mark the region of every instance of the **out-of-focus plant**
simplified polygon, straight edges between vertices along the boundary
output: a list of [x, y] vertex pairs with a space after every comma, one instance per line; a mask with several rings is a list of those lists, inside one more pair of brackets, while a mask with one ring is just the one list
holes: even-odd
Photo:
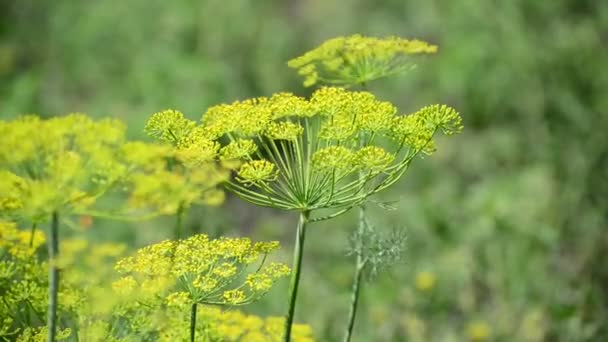
[[[235, 342], [240, 341], [263, 342], [276, 342], [281, 341], [284, 323], [284, 318], [271, 316], [266, 318], [254, 315], [246, 314], [239, 310], [233, 309], [221, 309], [215, 306], [199, 305], [198, 314], [201, 324], [196, 324], [196, 341], [210, 342], [219, 341]], [[124, 324], [129, 326], [128, 337], [116, 338], [115, 341], [161, 341], [165, 342], [180, 341], [191, 341], [189, 333], [188, 316], [188, 305], [176, 304], [162, 308], [158, 307], [152, 308], [141, 306], [134, 313], [125, 318]], [[310, 326], [305, 324], [293, 324], [293, 331], [292, 342], [311, 342], [315, 340]]]
[[[202, 304], [225, 305], [243, 305], [253, 302], [268, 292], [277, 279], [287, 276], [291, 271], [286, 265], [279, 263], [264, 265], [267, 255], [280, 248], [278, 242], [264, 242], [252, 243], [248, 238], [223, 238], [211, 240], [205, 235], [196, 235], [184, 240], [164, 241], [141, 249], [133, 256], [120, 260], [116, 265], [116, 269], [125, 276], [113, 283], [113, 288], [119, 293], [129, 297], [129, 302], [122, 306], [126, 317], [135, 317], [142, 306], [153, 307], [173, 306], [178, 307], [188, 307], [190, 312], [190, 340], [194, 341], [196, 329], [197, 307]], [[253, 272], [247, 272], [248, 266], [258, 264]]]
[[[336, 84], [348, 87], [358, 85], [364, 87], [370, 81], [405, 72], [415, 66], [414, 55], [436, 53], [437, 46], [418, 40], [408, 40], [395, 37], [389, 37], [384, 39], [355, 35], [348, 37], [339, 37], [326, 41], [320, 46], [288, 62], [289, 67], [298, 69], [299, 74], [305, 77], [304, 86], [311, 86], [317, 84]], [[408, 146], [408, 153], [414, 152], [405, 159], [403, 165], [408, 167], [410, 160], [420, 152], [431, 154], [435, 149], [431, 138], [439, 128], [447, 135], [460, 132], [462, 125], [458, 113], [449, 107], [436, 105], [424, 108], [412, 115], [399, 118], [393, 117], [395, 110], [389, 103], [388, 112], [379, 104], [374, 104], [357, 113], [343, 122], [342, 126], [353, 127], [351, 133], [330, 121], [332, 128], [342, 132], [346, 131], [354, 137], [355, 146], [360, 147], [360, 152], [367, 149], [365, 157], [382, 173], [391, 173], [388, 167], [399, 154], [404, 146]], [[357, 257], [351, 294], [351, 303], [344, 341], [348, 342], [351, 338], [360, 294], [362, 275], [367, 267], [373, 275], [381, 267], [389, 265], [400, 259], [404, 240], [400, 233], [390, 238], [381, 236], [368, 221], [364, 203], [368, 196], [364, 196], [358, 203], [359, 215], [357, 230], [353, 235], [351, 253]], [[397, 143], [398, 149], [387, 154], [379, 154], [376, 146], [369, 147], [369, 142], [382, 136], [387, 129], [391, 130], [390, 138]], [[359, 168], [356, 180], [362, 184], [361, 190], [365, 191], [369, 175], [365, 168]], [[354, 128], [357, 120], [363, 124], [359, 129]], [[342, 144], [339, 140], [336, 148], [341, 148]], [[404, 173], [404, 167], [396, 179]]]
[[108, 281], [113, 278], [112, 261], [126, 250], [124, 245], [107, 243], [91, 246], [83, 239], [68, 239], [63, 241], [61, 256], [47, 262], [40, 261], [38, 247], [45, 243], [45, 236], [42, 232], [36, 231], [32, 240], [30, 232], [18, 229], [14, 223], [0, 221], [0, 267], [2, 276], [0, 278], [0, 293], [2, 297], [2, 305], [0, 309], [3, 318], [0, 336], [6, 340], [29, 341], [48, 341], [49, 325], [43, 314], [47, 311], [48, 299], [46, 293], [50, 281], [44, 276], [48, 262], [63, 270], [62, 282], [58, 290], [56, 340], [104, 340], [106, 331], [99, 330], [99, 324], [111, 315], [112, 297]]
[[[277, 279], [287, 276], [290, 270], [286, 265], [278, 263], [265, 264], [266, 257], [280, 246], [275, 242], [253, 242], [243, 238], [209, 240], [205, 235], [198, 235], [184, 240], [166, 241], [142, 248], [133, 255], [116, 260], [125, 254], [126, 246], [110, 243], [91, 245], [83, 239], [67, 239], [63, 241], [61, 255], [52, 262], [62, 269], [64, 275], [58, 295], [58, 323], [55, 339], [65, 341], [156, 341], [195, 340], [210, 341], [238, 341], [243, 339], [254, 341], [277, 341], [282, 337], [283, 319], [270, 317], [265, 319], [211, 306], [228, 306], [243, 305], [259, 299], [271, 288]], [[47, 302], [45, 293], [49, 283], [44, 275], [47, 265], [39, 260], [38, 247], [44, 244], [45, 235], [37, 230], [32, 241], [30, 232], [18, 229], [14, 223], [0, 221], [0, 318], [0, 339], [22, 341], [47, 341], [48, 325], [44, 317]], [[301, 324], [294, 324], [294, 341], [313, 342], [311, 327]], [[200, 324], [196, 325], [197, 305]], [[113, 264], [122, 276], [117, 277]]]
[[2, 141], [0, 148], [0, 216], [22, 219], [32, 224], [32, 237], [38, 224], [51, 219], [47, 241], [49, 260], [48, 341], [54, 341], [57, 321], [57, 298], [59, 283], [59, 270], [53, 261], [59, 257], [59, 216], [72, 214], [89, 207], [123, 177], [126, 171], [125, 167], [116, 160], [115, 155], [124, 142], [125, 127], [120, 121], [109, 119], [96, 121], [82, 114], [73, 114], [44, 120], [32, 115], [26, 116], [10, 121], [0, 121], [0, 134]]
[[[141, 149], [151, 151], [148, 155], [137, 162], [145, 166], [144, 172], [135, 174], [131, 177], [133, 181], [134, 187], [131, 193], [131, 203], [136, 206], [150, 206], [159, 208], [161, 212], [176, 215], [176, 221], [174, 234], [176, 239], [183, 238], [182, 226], [184, 217], [190, 207], [194, 204], [201, 204], [215, 206], [221, 204], [224, 199], [224, 192], [218, 188], [219, 184], [227, 180], [229, 173], [215, 162], [214, 158], [220, 147], [217, 142], [190, 139], [189, 135], [195, 129], [196, 123], [185, 118], [182, 113], [174, 110], [167, 110], [154, 114], [148, 121], [145, 128], [145, 132], [159, 140], [159, 144], [155, 145], [136, 143], [124, 147], [130, 151], [125, 155], [141, 158], [142, 154], [136, 152]], [[149, 146], [155, 146], [152, 151]]]
[[292, 68], [298, 69], [298, 73], [304, 77], [304, 86], [311, 86], [319, 84], [350, 86], [368, 83], [370, 81], [405, 72], [415, 67], [414, 55], [431, 54], [437, 52], [437, 47], [421, 40], [409, 40], [396, 37], [376, 38], [357, 35], [346, 37], [339, 37], [327, 40], [318, 47], [300, 56], [289, 61], [288, 65]]

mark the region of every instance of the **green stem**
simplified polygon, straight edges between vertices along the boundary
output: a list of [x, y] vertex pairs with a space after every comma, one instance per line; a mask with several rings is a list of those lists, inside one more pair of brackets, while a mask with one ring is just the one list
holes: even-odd
[[177, 240], [181, 239], [183, 222], [184, 212], [184, 207], [183, 203], [180, 203], [177, 210], [176, 215], [176, 222], [174, 230], [174, 235]]
[[58, 242], [58, 237], [59, 215], [57, 211], [52, 212], [52, 221], [48, 238], [47, 239], [48, 252], [50, 261], [49, 266], [49, 290], [48, 295], [49, 297], [47, 319], [48, 333], [48, 342], [55, 342], [57, 320], [57, 304], [59, 281], [59, 271], [56, 265], [57, 258], [59, 253]]
[[191, 306], [190, 326], [190, 341], [193, 342], [195, 341], [196, 321], [197, 311], [197, 303], [193, 303]]
[[286, 316], [283, 341], [288, 342], [290, 341], [291, 331], [294, 315], [298, 288], [301, 270], [303, 250], [306, 226], [307, 225], [310, 212], [308, 211], [302, 211], [300, 213], [297, 231], [296, 241], [294, 251], [294, 256], [291, 279], [290, 283], [289, 294], [288, 311]]
[[357, 258], [357, 265], [353, 281], [351, 292], [351, 300], [350, 304], [348, 324], [346, 330], [345, 336], [343, 340], [345, 342], [349, 342], [351, 338], [354, 325], [361, 287], [360, 286], [364, 268], [365, 264], [359, 255]]
[[37, 227], [37, 222], [33, 222], [32, 225], [30, 233], [29, 247], [31, 248], [33, 247], [34, 237]]
[[[357, 231], [357, 238], [356, 245], [357, 251], [356, 266], [352, 288], [351, 293], [351, 299], [348, 322], [343, 342], [349, 342], [351, 338], [354, 325], [361, 288], [361, 280], [365, 263], [363, 259], [362, 250], [363, 239], [367, 226], [365, 203], [361, 203], [359, 207]], [[359, 181], [365, 177], [366, 177], [364, 173], [360, 171], [358, 175]], [[363, 141], [362, 137], [360, 137], [360, 146]], [[362, 83], [362, 86], [365, 90], [365, 83]]]

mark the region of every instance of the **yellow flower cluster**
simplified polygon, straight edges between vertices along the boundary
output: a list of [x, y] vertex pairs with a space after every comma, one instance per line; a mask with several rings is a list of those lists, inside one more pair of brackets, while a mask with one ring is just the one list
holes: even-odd
[[[439, 130], [447, 134], [458, 133], [462, 127], [461, 119], [456, 111], [450, 107], [437, 105], [425, 107], [411, 115], [399, 115], [395, 106], [364, 91], [349, 91], [343, 88], [326, 87], [318, 89], [307, 99], [286, 93], [213, 106], [203, 115], [201, 125], [194, 127], [188, 126], [189, 134], [180, 137], [181, 141], [204, 140], [207, 147], [199, 149], [199, 155], [208, 160], [214, 157], [222, 167], [234, 170], [236, 176], [227, 187], [244, 199], [259, 205], [294, 210], [345, 207], [354, 205], [368, 196], [394, 183], [403, 173], [413, 158], [421, 152], [430, 153], [434, 150], [433, 135]], [[365, 177], [353, 180], [357, 172], [363, 173]], [[365, 188], [374, 180], [376, 187]]]
[[[121, 151], [121, 159], [130, 169], [126, 183], [129, 190], [129, 207], [136, 209], [151, 209], [162, 214], [174, 214], [181, 208], [187, 208], [194, 204], [200, 204], [213, 206], [221, 204], [224, 199], [224, 193], [217, 186], [228, 178], [228, 173], [213, 162], [217, 155], [219, 148], [219, 144], [208, 140], [195, 139], [188, 139], [182, 135], [180, 148], [166, 144], [160, 144], [137, 142], [129, 142], [123, 145]], [[161, 120], [162, 112], [154, 116], [155, 120]], [[163, 113], [176, 113], [172, 111]]]
[[82, 114], [70, 114], [70, 115], [43, 120], [35, 116], [24, 116], [11, 121], [0, 121], [0, 135], [2, 139], [0, 152], [0, 216], [15, 216], [37, 221], [45, 220], [52, 211], [72, 211], [88, 207], [111, 186], [124, 177], [127, 170], [115, 157], [117, 151], [123, 143], [125, 127], [121, 122], [111, 119], [94, 120]]
[[[37, 250], [45, 242], [44, 235], [40, 232], [31, 232], [18, 229], [14, 223], [0, 220], [0, 295], [1, 299], [0, 312], [0, 340], [37, 341], [45, 341], [46, 335], [43, 328], [26, 327], [22, 318], [24, 314], [38, 315], [45, 312], [47, 299], [46, 293], [48, 285], [46, 277], [46, 265], [38, 260]], [[69, 328], [65, 333], [69, 336]]]
[[[125, 276], [112, 285], [118, 293], [132, 295], [143, 294], [147, 296], [164, 299], [167, 304], [174, 306], [202, 303], [229, 304], [238, 305], [247, 303], [257, 299], [268, 291], [277, 280], [288, 275], [290, 271], [286, 265], [275, 263], [264, 265], [265, 257], [279, 248], [278, 242], [264, 242], [252, 243], [248, 238], [222, 238], [211, 240], [205, 235], [197, 235], [186, 239], [174, 241], [165, 241], [139, 249], [134, 255], [118, 261], [115, 269]], [[247, 272], [247, 267], [262, 259], [259, 266], [242, 281], [241, 276]]]
[[437, 46], [418, 40], [409, 40], [396, 37], [376, 38], [357, 35], [346, 37], [338, 37], [326, 41], [318, 47], [288, 62], [289, 67], [297, 69], [299, 74], [305, 77], [304, 86], [311, 86], [317, 83], [340, 85], [349, 85], [360, 84], [406, 71], [414, 66], [412, 55], [428, 54], [437, 52]]
[[44, 244], [44, 234], [39, 231], [30, 232], [18, 229], [14, 223], [2, 221], [0, 219], [0, 249], [6, 250], [11, 257], [19, 259], [25, 259], [32, 258], [40, 246]]
[[190, 132], [195, 126], [195, 122], [186, 119], [182, 113], [175, 110], [170, 109], [153, 114], [145, 126], [145, 132], [152, 136], [156, 137], [161, 140], [172, 142], [176, 144], [180, 143]]
[[[209, 334], [216, 335], [225, 341], [277, 342], [281, 340], [284, 324], [284, 318], [280, 317], [271, 317], [263, 318], [251, 315], [247, 315], [239, 311], [222, 311], [206, 308], [206, 314], [214, 316], [217, 321]], [[292, 341], [297, 342], [314, 342], [311, 327], [304, 324], [293, 324]]]
[[[282, 340], [284, 324], [284, 318], [272, 316], [266, 318], [254, 315], [247, 314], [239, 310], [229, 309], [221, 309], [214, 306], [198, 305], [197, 314], [197, 319], [200, 323], [196, 327], [196, 341], [210, 342], [217, 341], [235, 342], [239, 341], [262, 342], [278, 342]], [[189, 340], [189, 312], [178, 307], [171, 306], [159, 308], [142, 307], [125, 318], [128, 323], [129, 329], [128, 333], [130, 337], [135, 338], [139, 336], [142, 340], [147, 336], [154, 336], [154, 340], [168, 342]], [[302, 324], [292, 324], [293, 333], [291, 341], [298, 342], [315, 342], [310, 325]], [[127, 341], [127, 339], [119, 339], [119, 341]]]

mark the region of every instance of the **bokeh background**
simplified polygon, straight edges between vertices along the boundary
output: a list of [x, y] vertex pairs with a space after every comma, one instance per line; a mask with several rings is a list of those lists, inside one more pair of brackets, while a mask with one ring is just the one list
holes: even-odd
[[[371, 203], [372, 221], [382, 230], [405, 229], [407, 236], [405, 260], [365, 285], [356, 328], [356, 341], [608, 341], [608, 102], [608, 2], [596, 0], [508, 1], [467, 0], [383, 1], [278, 0], [182, 1], [120, 0], [88, 1], [0, 0], [0, 118], [7, 119], [26, 112], [49, 116], [75, 112], [122, 118], [129, 124], [130, 137], [144, 139], [143, 126], [151, 113], [167, 108], [176, 108], [197, 120], [209, 105], [282, 91], [309, 94], [294, 71], [287, 68], [286, 61], [334, 36], [358, 33], [377, 36], [396, 35], [427, 40], [440, 46], [440, 53], [423, 61], [410, 74], [369, 84], [373, 93], [396, 104], [406, 113], [428, 103], [447, 103], [463, 113], [465, 133], [438, 144], [437, 154], [417, 161], [404, 179], [376, 201], [391, 201], [394, 211]], [[347, 215], [338, 220], [312, 227], [307, 238], [305, 264], [296, 320], [311, 323], [320, 341], [339, 340], [343, 330], [354, 260], [346, 255], [349, 237], [355, 227], [355, 217]], [[256, 208], [230, 197], [221, 208], [200, 208], [191, 212], [186, 223], [192, 232], [249, 236], [255, 239], [280, 239], [285, 246], [283, 258], [289, 262], [296, 218], [291, 214]], [[125, 223], [96, 220], [88, 230], [63, 234], [87, 234], [91, 239], [129, 242], [133, 247], [171, 236], [168, 218], [146, 222]], [[286, 284], [282, 284], [260, 303], [246, 309], [252, 312], [279, 315], [284, 312]]]

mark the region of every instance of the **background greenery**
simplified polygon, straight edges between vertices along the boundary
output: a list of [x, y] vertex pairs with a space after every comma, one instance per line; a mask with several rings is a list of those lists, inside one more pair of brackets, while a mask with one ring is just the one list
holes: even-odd
[[[424, 39], [439, 45], [441, 51], [408, 75], [370, 84], [371, 90], [407, 112], [427, 103], [448, 103], [463, 113], [465, 133], [439, 145], [438, 153], [415, 163], [411, 172], [379, 201], [395, 201], [392, 212], [377, 206], [372, 207], [373, 222], [387, 231], [399, 226], [407, 231], [407, 254], [403, 262], [365, 287], [356, 329], [356, 341], [463, 341], [469, 339], [500, 341], [600, 341], [608, 339], [608, 268], [604, 258], [608, 253], [608, 110], [608, 2], [595, 0], [511, 1], [461, 0], [397, 1], [260, 0], [156, 1], [144, 0], [68, 1], [0, 0], [0, 119], [33, 112], [46, 116], [78, 111], [97, 116], [113, 116], [128, 121], [131, 137], [143, 137], [143, 126], [150, 113], [167, 108], [178, 108], [197, 120], [208, 105], [285, 90], [308, 95], [294, 71], [288, 69], [285, 62], [331, 37], [356, 33], [379, 36], [394, 35]], [[344, 327], [353, 260], [345, 255], [349, 236], [354, 228], [354, 217], [346, 216], [337, 221], [311, 227], [296, 320], [311, 323], [319, 340], [338, 340]], [[294, 233], [295, 215], [256, 208], [230, 197], [223, 208], [192, 211], [187, 222], [192, 231], [250, 236], [255, 239], [281, 239], [287, 261]], [[98, 221], [85, 233], [98, 240], [123, 240], [138, 245], [171, 236], [168, 219], [134, 224]], [[272, 314], [283, 314], [285, 283], [250, 311]]]

